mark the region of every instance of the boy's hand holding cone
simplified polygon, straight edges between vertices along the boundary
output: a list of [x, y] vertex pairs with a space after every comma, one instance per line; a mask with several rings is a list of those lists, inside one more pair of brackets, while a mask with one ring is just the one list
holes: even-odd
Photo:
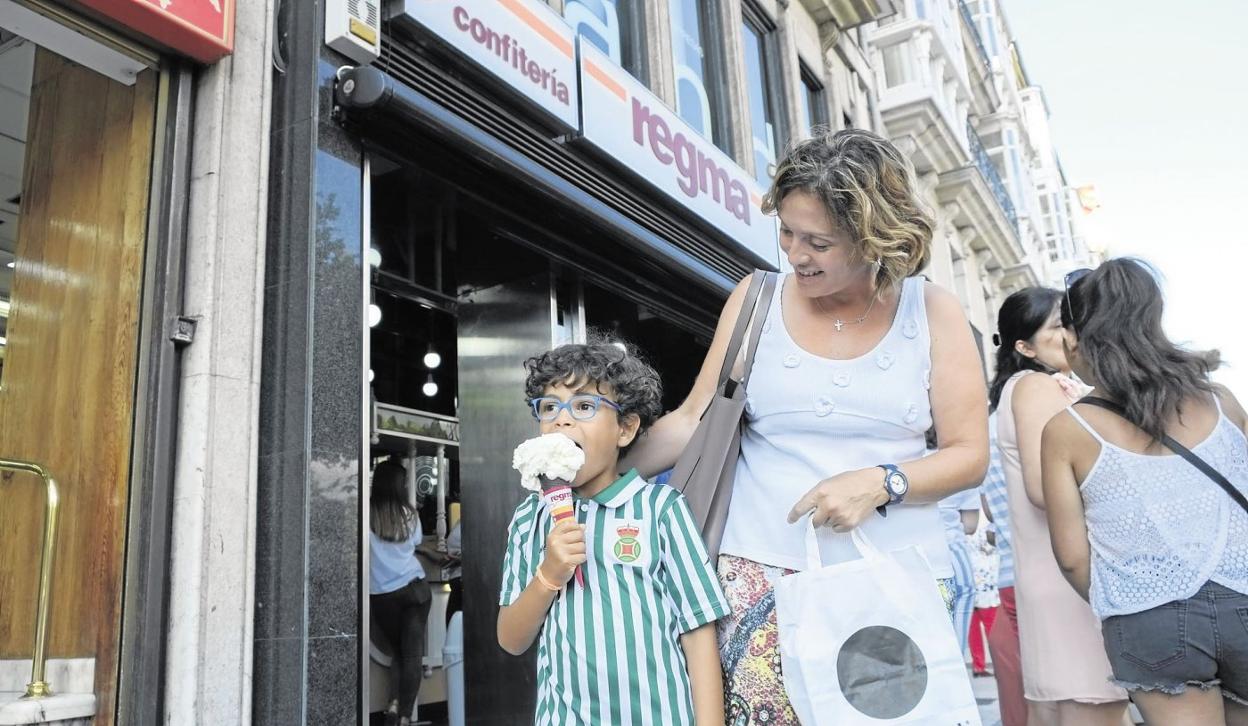
[[547, 510], [555, 523], [547, 539], [546, 557], [540, 566], [543, 575], [554, 584], [563, 585], [574, 575], [579, 586], [584, 586], [583, 576], [579, 566], [586, 561], [584, 527], [576, 522], [574, 501], [570, 483], [584, 462], [584, 452], [569, 438], [563, 434], [553, 433], [527, 440], [517, 447], [513, 456], [513, 466], [522, 474], [522, 486], [540, 492]]

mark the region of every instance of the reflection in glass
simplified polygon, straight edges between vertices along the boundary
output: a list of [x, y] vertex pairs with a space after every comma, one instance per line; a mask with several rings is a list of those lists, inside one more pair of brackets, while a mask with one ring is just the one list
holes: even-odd
[[564, 9], [564, 19], [584, 41], [594, 46], [606, 54], [616, 63], [636, 77], [640, 77], [640, 62], [634, 49], [640, 45], [637, 41], [640, 34], [634, 11], [634, 0], [567, 0]]
[[747, 21], [743, 26], [743, 45], [746, 64], [746, 74], [755, 175], [758, 183], [766, 188], [771, 182], [771, 167], [776, 161], [776, 146], [773, 107], [767, 90], [766, 65], [767, 60], [762, 33]]
[[714, 120], [708, 82], [711, 75], [708, 66], [708, 56], [703, 41], [703, 8], [698, 0], [671, 0], [670, 15], [678, 114], [697, 131], [709, 140], [720, 145], [714, 135]]
[[809, 134], [815, 128], [828, 124], [827, 104], [824, 86], [810, 69], [803, 63], [799, 63], [799, 67], [803, 89], [799, 95], [802, 117], [806, 121]]

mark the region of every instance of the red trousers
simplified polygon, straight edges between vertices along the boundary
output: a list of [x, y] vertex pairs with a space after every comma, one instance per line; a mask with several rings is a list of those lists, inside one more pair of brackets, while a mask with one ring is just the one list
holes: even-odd
[[995, 625], [989, 629], [988, 641], [998, 688], [998, 703], [1002, 719], [1002, 726], [1027, 726], [1027, 705], [1024, 694], [1020, 657], [1017, 613], [1013, 586], [999, 590], [1001, 604], [995, 617]]
[[974, 672], [981, 673], [986, 670], [985, 636], [992, 631], [998, 611], [998, 607], [990, 608], [975, 608], [970, 625], [970, 629], [968, 638]]

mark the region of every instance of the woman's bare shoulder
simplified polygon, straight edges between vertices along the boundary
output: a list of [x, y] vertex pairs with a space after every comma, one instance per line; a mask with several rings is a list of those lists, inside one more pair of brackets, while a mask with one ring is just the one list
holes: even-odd
[[734, 320], [739, 312], [748, 293], [750, 287], [756, 274], [765, 274], [760, 271], [756, 271], [748, 274], [737, 283], [728, 297], [722, 310], [721, 317], [730, 317]]
[[1048, 431], [1052, 430], [1055, 436], [1067, 436], [1072, 433], [1084, 432], [1083, 427], [1078, 423], [1068, 410], [1062, 410], [1051, 418], [1045, 427], [1046, 435]]
[[1020, 376], [1015, 384], [1015, 399], [1026, 398], [1032, 395], [1040, 395], [1054, 393], [1062, 393], [1062, 384], [1057, 382], [1051, 375], [1046, 375], [1037, 370]]
[[1068, 411], [1062, 409], [1045, 424], [1042, 435], [1042, 446], [1046, 452], [1053, 448], [1060, 452], [1069, 451], [1070, 446], [1087, 437], [1087, 433]]
[[924, 301], [930, 321], [946, 321], [950, 319], [957, 321], [965, 320], [965, 314], [961, 302], [954, 293], [942, 286], [929, 280], [925, 280], [923, 285]]
[[1214, 392], [1218, 399], [1227, 418], [1242, 429], [1248, 430], [1248, 413], [1230, 389], [1223, 385], [1213, 383]]
[[1016, 417], [1020, 413], [1026, 414], [1038, 408], [1049, 410], [1055, 407], [1063, 408], [1069, 404], [1069, 399], [1060, 384], [1051, 375], [1035, 372], [1020, 376], [1015, 383], [1011, 395], [1011, 405]]

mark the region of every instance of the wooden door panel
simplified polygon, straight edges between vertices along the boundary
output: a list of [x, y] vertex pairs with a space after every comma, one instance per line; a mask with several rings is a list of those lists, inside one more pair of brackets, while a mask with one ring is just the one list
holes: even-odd
[[[0, 455], [42, 463], [57, 478], [62, 494], [62, 516], [53, 583], [49, 651], [51, 657], [96, 657], [97, 724], [111, 724], [117, 672], [124, 548], [138, 347], [138, 326], [149, 195], [157, 82], [155, 71], [145, 71], [134, 86], [125, 86], [41, 49], [36, 55], [17, 252], [0, 401]], [[0, 658], [29, 658], [31, 653], [43, 492], [34, 478], [11, 477], [0, 485]]]

